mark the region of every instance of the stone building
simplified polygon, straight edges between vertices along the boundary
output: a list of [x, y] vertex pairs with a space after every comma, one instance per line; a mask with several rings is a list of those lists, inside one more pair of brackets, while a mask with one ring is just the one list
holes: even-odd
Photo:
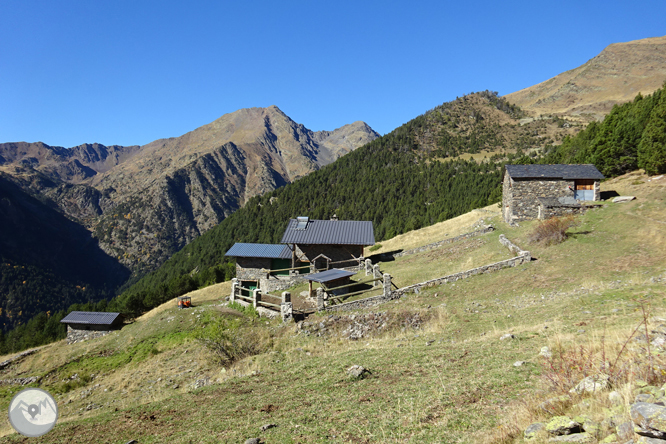
[[[289, 278], [292, 265], [292, 252], [288, 245], [277, 244], [235, 243], [224, 255], [236, 258], [236, 276], [241, 287], [249, 289], [254, 289], [258, 288], [268, 292], [281, 289], [283, 280], [287, 285], [291, 282]], [[302, 271], [305, 273], [309, 272], [309, 267], [306, 263]], [[297, 262], [296, 267], [302, 265]]]
[[600, 180], [605, 178], [594, 165], [588, 164], [573, 165], [558, 164], [554, 165], [507, 165], [503, 179], [503, 190], [502, 209], [505, 222], [512, 223], [523, 220], [534, 219], [546, 219], [553, 216], [582, 212], [586, 207], [580, 203], [584, 201], [598, 201], [600, 197]]
[[375, 245], [373, 226], [371, 221], [313, 220], [306, 217], [301, 217], [290, 220], [280, 243], [290, 244], [292, 256], [292, 268], [299, 263], [310, 263], [311, 269], [320, 270], [326, 270], [333, 267], [339, 268], [357, 265], [363, 256], [363, 250], [365, 246]]
[[107, 312], [91, 312], [73, 311], [63, 318], [60, 322], [67, 325], [67, 341], [69, 344], [103, 336], [114, 330], [121, 328], [123, 323], [123, 319], [121, 313]]

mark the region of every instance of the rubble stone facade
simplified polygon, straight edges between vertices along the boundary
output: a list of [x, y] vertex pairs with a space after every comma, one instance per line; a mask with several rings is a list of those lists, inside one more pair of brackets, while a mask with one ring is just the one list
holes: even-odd
[[[574, 198], [575, 194], [576, 180], [550, 179], [514, 179], [505, 173], [503, 183], [502, 211], [505, 222], [510, 223], [526, 220], [538, 219], [540, 214], [539, 209], [541, 205], [539, 198], [558, 198], [565, 197]], [[600, 197], [600, 180], [594, 180], [594, 201], [598, 201]], [[568, 209], [552, 210], [552, 214], [573, 212], [573, 206]]]

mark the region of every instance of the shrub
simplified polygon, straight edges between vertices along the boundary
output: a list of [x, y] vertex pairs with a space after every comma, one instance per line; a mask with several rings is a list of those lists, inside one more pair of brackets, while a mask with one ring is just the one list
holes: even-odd
[[257, 325], [257, 321], [244, 318], [230, 319], [210, 314], [204, 318], [202, 328], [195, 331], [194, 338], [212, 352], [214, 361], [227, 367], [238, 360], [265, 352], [271, 345], [272, 339], [266, 330]]
[[381, 244], [376, 244], [369, 248], [369, 251], [373, 251], [373, 252], [378, 250], [383, 247], [382, 246]]
[[567, 237], [566, 231], [571, 227], [576, 225], [577, 223], [573, 216], [565, 216], [563, 217], [554, 217], [538, 224], [529, 236], [529, 241], [533, 243], [540, 243], [547, 246], [563, 242]]

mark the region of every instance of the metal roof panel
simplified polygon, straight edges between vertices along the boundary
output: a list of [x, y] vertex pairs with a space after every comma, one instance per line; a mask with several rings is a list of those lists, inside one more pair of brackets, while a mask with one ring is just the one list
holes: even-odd
[[351, 221], [329, 220], [309, 220], [305, 229], [297, 229], [298, 223], [298, 219], [291, 219], [280, 242], [285, 243], [319, 245], [374, 245], [375, 241], [373, 227], [371, 221]]
[[225, 254], [225, 256], [236, 257], [250, 257], [261, 258], [284, 259], [291, 259], [291, 250], [287, 245], [281, 244], [268, 244], [246, 243], [235, 243]]
[[515, 178], [538, 178], [561, 179], [605, 179], [603, 175], [593, 164], [555, 164], [551, 165], [506, 165], [506, 170], [510, 177]]
[[111, 325], [115, 323], [121, 315], [120, 313], [108, 312], [93, 312], [73, 311], [60, 321], [61, 323], [87, 325]]
[[330, 281], [346, 277], [352, 276], [357, 273], [339, 269], [333, 269], [329, 270], [308, 276], [308, 280], [321, 283], [331, 282]]

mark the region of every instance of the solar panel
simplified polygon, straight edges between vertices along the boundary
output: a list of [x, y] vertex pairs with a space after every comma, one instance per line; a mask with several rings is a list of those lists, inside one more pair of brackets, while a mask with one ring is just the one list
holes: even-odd
[[298, 230], [305, 230], [307, 226], [309, 219], [309, 217], [297, 217], [297, 225], [295, 229]]

